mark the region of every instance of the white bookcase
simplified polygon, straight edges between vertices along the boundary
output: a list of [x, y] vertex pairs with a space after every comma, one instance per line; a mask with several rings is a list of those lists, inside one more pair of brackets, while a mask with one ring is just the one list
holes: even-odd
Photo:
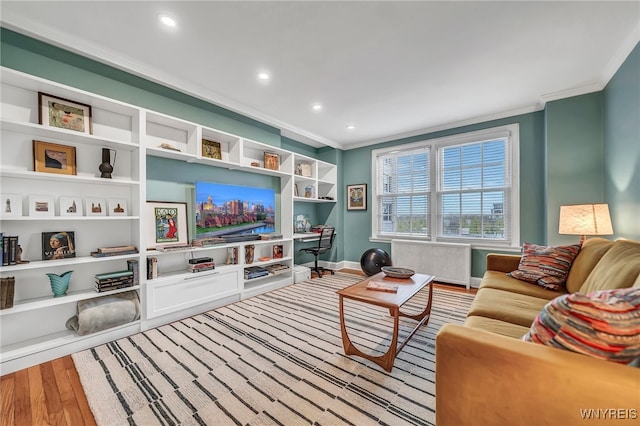
[[[293, 202], [336, 203], [337, 173], [335, 165], [194, 123], [120, 102], [3, 67], [0, 71], [1, 89], [0, 193], [18, 195], [22, 201], [22, 215], [9, 217], [0, 213], [0, 231], [6, 236], [17, 235], [29, 263], [0, 267], [0, 277], [15, 276], [14, 307], [0, 310], [0, 369], [3, 374], [100, 344], [225, 304], [293, 283]], [[275, 226], [282, 239], [248, 241], [170, 252], [146, 250], [145, 231], [149, 220], [146, 216], [146, 156], [162, 157], [180, 161], [279, 177], [280, 183], [279, 223]], [[141, 320], [119, 327], [82, 337], [66, 329], [65, 322], [75, 314], [77, 301], [106, 295], [94, 290], [94, 274], [127, 269], [127, 259], [139, 260], [140, 285], [112, 292], [135, 290], [140, 294]], [[92, 109], [92, 134], [40, 125], [38, 115], [38, 92], [90, 105]], [[32, 140], [74, 146], [76, 154], [77, 175], [64, 175], [34, 171]], [[57, 260], [42, 260], [42, 232], [74, 231], [76, 257]], [[86, 213], [84, 204], [89, 197], [104, 200], [127, 200], [127, 214], [123, 216], [93, 216]], [[52, 216], [29, 216], [29, 196], [42, 194], [52, 197], [56, 206]], [[68, 295], [54, 298], [46, 274], [51, 272], [59, 274], [73, 269]], [[289, 270], [282, 273], [246, 280], [244, 269], [253, 266], [268, 266], [277, 262], [289, 266]], [[135, 245], [140, 250], [137, 254], [97, 258], [89, 254], [98, 248], [118, 245]], [[217, 260], [215, 270], [194, 274], [186, 271], [189, 257], [210, 256]], [[112, 179], [101, 179], [98, 168], [103, 147], [116, 152]], [[78, 216], [60, 215], [60, 196], [81, 199], [82, 214]], [[209, 158], [202, 153], [202, 138], [220, 143], [221, 159]], [[158, 257], [159, 277], [150, 280], [146, 278], [147, 257]], [[264, 152], [275, 154], [280, 158], [277, 171], [264, 167]], [[237, 264], [225, 265], [227, 251], [235, 247], [239, 254]], [[274, 244], [282, 245], [284, 257], [260, 261], [260, 257], [271, 257]], [[250, 265], [245, 261], [244, 252], [247, 245], [254, 245], [254, 260]], [[310, 176], [297, 175], [299, 163], [309, 164]], [[307, 198], [303, 191], [306, 186], [314, 188]]]

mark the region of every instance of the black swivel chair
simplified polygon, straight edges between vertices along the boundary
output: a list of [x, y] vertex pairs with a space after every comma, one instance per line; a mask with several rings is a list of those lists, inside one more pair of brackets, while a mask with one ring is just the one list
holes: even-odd
[[332, 274], [336, 273], [332, 270], [318, 266], [318, 256], [328, 251], [332, 248], [333, 239], [334, 239], [335, 228], [331, 227], [324, 227], [321, 232], [320, 237], [318, 241], [318, 245], [314, 247], [303, 248], [298, 251], [313, 254], [315, 258], [315, 262], [313, 270], [317, 273], [318, 277], [321, 278], [324, 270], [328, 271]]

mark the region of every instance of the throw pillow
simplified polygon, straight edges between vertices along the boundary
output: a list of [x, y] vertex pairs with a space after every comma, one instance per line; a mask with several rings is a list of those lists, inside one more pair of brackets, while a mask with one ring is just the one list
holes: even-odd
[[514, 278], [531, 283], [537, 284], [545, 288], [556, 291], [561, 290], [564, 286], [570, 269], [573, 262], [580, 250], [580, 245], [556, 246], [556, 247], [536, 245], [526, 242], [523, 246], [523, 253], [517, 270], [506, 274]]
[[628, 364], [640, 356], [640, 288], [624, 288], [626, 289], [605, 290], [594, 292], [587, 295], [578, 293], [567, 294], [555, 298], [546, 305], [532, 324], [529, 332], [524, 336], [523, 340], [572, 351], [605, 360]]

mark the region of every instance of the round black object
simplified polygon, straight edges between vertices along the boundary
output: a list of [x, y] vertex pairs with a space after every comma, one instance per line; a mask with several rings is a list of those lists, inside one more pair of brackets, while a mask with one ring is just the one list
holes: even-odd
[[392, 266], [391, 256], [383, 250], [379, 248], [373, 248], [364, 252], [360, 259], [360, 263], [362, 270], [366, 275], [371, 276], [381, 272], [381, 268], [385, 266]]

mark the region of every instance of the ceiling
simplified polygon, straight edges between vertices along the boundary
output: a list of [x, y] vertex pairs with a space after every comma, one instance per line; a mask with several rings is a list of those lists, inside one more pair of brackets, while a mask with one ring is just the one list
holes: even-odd
[[[541, 109], [546, 101], [602, 89], [640, 39], [640, 1], [537, 2], [333, 1], [271, 2], [157, 1], [1, 1], [1, 24], [8, 28], [95, 59], [280, 128], [283, 135], [316, 147], [327, 146], [346, 149]], [[161, 14], [170, 15], [177, 23], [173, 29], [158, 22]], [[269, 81], [258, 80], [258, 72], [269, 72]], [[319, 112], [312, 109], [314, 102], [323, 105]]]

